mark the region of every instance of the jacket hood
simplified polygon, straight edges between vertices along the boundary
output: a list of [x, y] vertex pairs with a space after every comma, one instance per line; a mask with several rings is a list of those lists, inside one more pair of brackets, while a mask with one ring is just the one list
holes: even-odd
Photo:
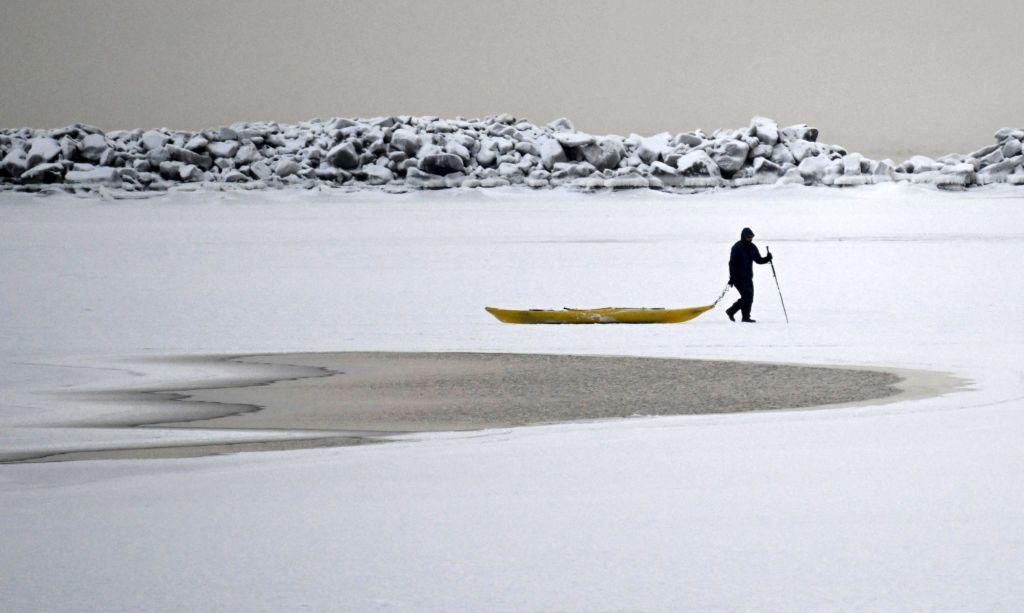
[[746, 227], [742, 229], [741, 234], [741, 239], [752, 238], [755, 236], [753, 232], [750, 228]]

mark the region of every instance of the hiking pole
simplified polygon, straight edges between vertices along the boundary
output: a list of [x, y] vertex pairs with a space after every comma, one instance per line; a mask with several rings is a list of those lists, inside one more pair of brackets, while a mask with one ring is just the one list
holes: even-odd
[[[774, 266], [773, 259], [768, 263], [770, 263], [773, 274], [776, 284], [778, 292], [780, 297], [780, 301], [782, 306], [787, 324], [789, 323], [788, 316], [785, 305], [783, 297]], [[770, 248], [766, 247], [766, 251], [770, 256]]]

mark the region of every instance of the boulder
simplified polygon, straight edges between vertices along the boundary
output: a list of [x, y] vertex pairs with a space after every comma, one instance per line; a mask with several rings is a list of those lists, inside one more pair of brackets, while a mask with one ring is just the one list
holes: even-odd
[[166, 134], [156, 130], [149, 130], [141, 135], [140, 142], [144, 151], [151, 151], [162, 147], [170, 142], [170, 137]]
[[752, 171], [755, 176], [762, 175], [770, 175], [775, 179], [783, 174], [783, 168], [779, 165], [766, 158], [756, 158], [752, 166]]
[[555, 139], [547, 139], [540, 144], [540, 158], [542, 166], [549, 171], [558, 163], [563, 163], [567, 161], [567, 157], [564, 150], [559, 142]]
[[720, 169], [706, 151], [698, 150], [687, 153], [678, 159], [676, 166], [680, 173], [686, 176], [704, 176], [718, 178], [721, 176]]
[[108, 145], [105, 137], [101, 134], [88, 134], [82, 140], [80, 144], [79, 149], [82, 158], [92, 162], [98, 162], [108, 149]]
[[1022, 153], [1022, 141], [1010, 136], [1004, 142], [1001, 151], [1004, 158], [1010, 158]]
[[61, 149], [60, 157], [68, 161], [74, 160], [78, 155], [82, 143], [66, 135], [61, 137], [59, 142]]
[[514, 164], [521, 169], [525, 175], [529, 174], [539, 163], [539, 159], [531, 154], [527, 154], [522, 156], [519, 162]]
[[366, 177], [366, 182], [371, 185], [382, 185], [391, 182], [394, 178], [392, 171], [385, 167], [377, 165], [367, 165], [361, 169]]
[[970, 153], [968, 157], [979, 159], [983, 158], [988, 155], [1001, 148], [1000, 144], [992, 144]]
[[673, 151], [671, 143], [671, 134], [664, 132], [659, 134], [647, 137], [641, 139], [637, 146], [636, 153], [643, 163], [650, 164], [658, 160], [662, 159], [663, 154], [667, 154]]
[[540, 150], [536, 143], [531, 141], [524, 141], [516, 142], [514, 150], [524, 155], [531, 155], [540, 159]]
[[603, 138], [592, 144], [585, 146], [582, 151], [585, 160], [599, 170], [612, 169], [617, 168], [625, 154], [625, 149], [621, 141], [611, 138]]
[[391, 133], [390, 145], [392, 149], [400, 151], [411, 157], [415, 156], [421, 145], [421, 141], [415, 132], [405, 129], [398, 129]]
[[184, 164], [179, 161], [166, 160], [159, 163], [158, 170], [161, 177], [167, 179], [180, 180], [180, 169]]
[[178, 161], [188, 165], [194, 165], [203, 170], [209, 170], [213, 164], [213, 159], [208, 155], [197, 153], [181, 147], [170, 145], [165, 148], [169, 151], [172, 160]]
[[288, 158], [283, 158], [274, 166], [274, 174], [280, 178], [284, 178], [299, 172], [301, 166], [295, 160]]
[[329, 163], [338, 168], [349, 170], [353, 169], [359, 166], [360, 158], [354, 146], [351, 142], [344, 142], [335, 146], [327, 152], [326, 158]]
[[417, 167], [423, 171], [432, 174], [442, 176], [455, 172], [460, 172], [464, 171], [465, 167], [463, 160], [460, 156], [449, 153], [434, 153], [422, 157]]
[[550, 187], [549, 179], [550, 175], [548, 171], [541, 169], [536, 169], [529, 174], [525, 181], [525, 184], [530, 187], [536, 189], [541, 188]]
[[562, 147], [568, 148], [583, 147], [594, 143], [597, 139], [593, 136], [588, 134], [575, 132], [556, 132], [554, 137]]
[[901, 167], [905, 172], [916, 173], [936, 171], [942, 168], [943, 164], [929, 157], [921, 155], [917, 155], [904, 162]]
[[249, 171], [255, 178], [263, 180], [270, 178], [274, 173], [273, 169], [266, 160], [260, 160], [249, 165]]
[[686, 145], [690, 147], [695, 147], [701, 145], [704, 141], [703, 137], [693, 132], [686, 133], [677, 134], [675, 139], [677, 143]]
[[571, 132], [575, 130], [573, 123], [568, 119], [564, 117], [552, 121], [547, 124], [547, 127], [556, 132], [564, 132], [566, 131]]
[[875, 182], [879, 181], [879, 177], [889, 180], [893, 178], [895, 170], [895, 165], [891, 160], [885, 160], [869, 162], [869, 173], [875, 177]]
[[769, 159], [780, 166], [784, 164], [795, 164], [798, 162], [786, 144], [778, 143], [773, 148]]
[[71, 184], [97, 184], [118, 185], [122, 182], [118, 169], [110, 167], [97, 167], [87, 170], [71, 170], [66, 173], [64, 177], [65, 182]]
[[650, 181], [635, 168], [628, 168], [612, 177], [603, 180], [603, 186], [614, 190], [625, 189], [641, 189], [650, 187]]
[[405, 180], [406, 184], [410, 187], [422, 189], [442, 189], [447, 187], [444, 177], [424, 172], [415, 167], [407, 169]]
[[800, 169], [794, 167], [787, 170], [776, 182], [778, 185], [795, 184], [804, 184], [804, 179], [799, 170]]
[[778, 127], [775, 121], [764, 117], [753, 117], [751, 127], [754, 135], [760, 143], [773, 147], [779, 140], [779, 132]]
[[37, 165], [24, 172], [20, 178], [23, 182], [46, 183], [58, 182], [62, 180], [64, 176], [64, 166], [59, 163], [50, 162]]
[[785, 142], [790, 141], [799, 140], [811, 142], [816, 142], [818, 137], [818, 130], [805, 124], [796, 124], [782, 129], [779, 134], [781, 140]]
[[455, 141], [450, 141], [445, 144], [444, 151], [448, 153], [456, 155], [462, 159], [464, 163], [469, 161], [472, 157], [469, 149], [460, 143]]
[[216, 133], [212, 140], [221, 141], [240, 140], [240, 136], [238, 131], [231, 127], [221, 127]]
[[980, 168], [984, 168], [988, 166], [1002, 162], [1005, 158], [1001, 149], [998, 147], [988, 154], [978, 159]]
[[164, 146], [151, 150], [147, 153], [146, 158], [154, 168], [159, 166], [163, 162], [168, 161], [172, 159], [171, 152], [169, 146]]
[[1019, 155], [1012, 158], [1004, 159], [986, 166], [977, 172], [976, 176], [979, 181], [983, 183], [998, 182], [1005, 180], [1008, 175], [1016, 170], [1021, 166], [1024, 156]]
[[236, 152], [234, 158], [234, 163], [238, 166], [248, 165], [262, 159], [262, 156], [256, 146], [252, 144], [244, 144]]
[[202, 170], [194, 164], [184, 164], [179, 167], [178, 172], [180, 179], [185, 182], [200, 182], [205, 178]]
[[235, 169], [231, 169], [222, 175], [222, 181], [229, 183], [235, 183], [248, 182], [249, 178], [245, 174], [240, 171]]
[[860, 153], [851, 153], [842, 158], [844, 176], [861, 175], [861, 164], [863, 157]]
[[[240, 143], [237, 141], [229, 140], [227, 141], [219, 141], [208, 144], [206, 148], [208, 153], [214, 158], [232, 158], [236, 155], [240, 148]], [[189, 146], [185, 146], [188, 150]]]
[[57, 158], [61, 151], [60, 143], [55, 139], [48, 137], [37, 137], [28, 141], [29, 148], [26, 161], [27, 167], [31, 168], [39, 164], [51, 162]]
[[723, 176], [727, 177], [740, 170], [746, 162], [749, 151], [749, 146], [741, 140], [727, 139], [728, 140], [716, 141], [710, 149], [709, 154], [722, 172]]
[[1017, 128], [1004, 127], [997, 131], [994, 136], [997, 142], [1002, 143], [1009, 138], [1013, 138], [1019, 140], [1024, 140], [1024, 130]]
[[830, 163], [827, 157], [823, 156], [810, 156], [802, 159], [797, 167], [806, 184], [810, 185], [820, 183], [823, 179]]
[[27, 154], [19, 145], [9, 151], [4, 157], [0, 165], [5, 173], [13, 177], [18, 177], [28, 168], [27, 159]]
[[799, 140], [793, 140], [786, 143], [786, 146], [794, 160], [795, 163], [799, 163], [808, 157], [818, 156], [819, 150], [816, 144], [807, 141]]
[[208, 139], [201, 134], [196, 134], [189, 139], [184, 145], [186, 149], [197, 152], [206, 147], [209, 143]]

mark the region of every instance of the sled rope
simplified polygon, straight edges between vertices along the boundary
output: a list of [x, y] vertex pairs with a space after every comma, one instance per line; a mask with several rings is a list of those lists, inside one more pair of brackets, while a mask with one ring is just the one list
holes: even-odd
[[718, 297], [712, 304], [712, 308], [716, 306], [722, 299], [726, 294], [730, 288], [730, 284], [727, 284]]

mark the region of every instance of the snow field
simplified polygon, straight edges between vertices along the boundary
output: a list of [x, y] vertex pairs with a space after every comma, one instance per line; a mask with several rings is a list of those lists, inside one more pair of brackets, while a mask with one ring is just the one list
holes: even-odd
[[[870, 407], [740, 415], [655, 418], [412, 437], [387, 445], [174, 460], [0, 466], [0, 578], [5, 603], [18, 610], [145, 608], [150, 610], [311, 608], [351, 610], [724, 609], [1013, 610], [1021, 600], [1024, 512], [1021, 343], [1021, 198], [1015, 188], [994, 186], [957, 194], [891, 183], [847, 191], [781, 187], [717, 192], [683, 198], [649, 192], [607, 195], [491, 190], [393, 196], [310, 191], [182, 194], [134, 203], [4, 195], [0, 212], [0, 289], [8, 313], [0, 327], [0, 433], [106, 417], [125, 408], [89, 405], [39, 391], [117, 386], [180, 376], [191, 367], [139, 359], [172, 354], [339, 350], [460, 350], [621, 354], [902, 367], [945, 371], [971, 381], [970, 388], [935, 398]], [[744, 225], [754, 228], [759, 246], [771, 245], [793, 324], [785, 325], [768, 267], [756, 268], [755, 327], [729, 323], [719, 309], [677, 326], [534, 327], [499, 325], [482, 306], [689, 306], [711, 301], [725, 283], [728, 249]]]

